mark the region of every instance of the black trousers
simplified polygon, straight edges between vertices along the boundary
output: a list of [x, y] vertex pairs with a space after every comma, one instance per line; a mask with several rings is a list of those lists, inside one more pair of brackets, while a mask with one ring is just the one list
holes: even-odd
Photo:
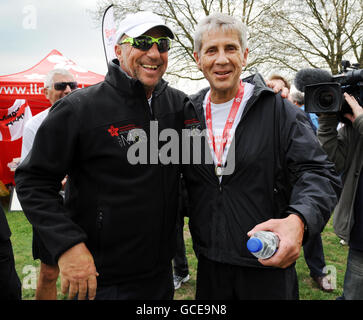
[[13, 252], [12, 247], [10, 240], [0, 241], [0, 300], [21, 300], [21, 283], [15, 269], [15, 264]]
[[317, 276], [318, 277], [323, 276], [324, 274], [323, 270], [326, 265], [324, 256], [322, 239], [320, 233], [315, 236], [309, 238], [303, 247], [304, 255], [305, 260], [309, 268], [311, 277]]
[[198, 263], [197, 278], [196, 300], [298, 300], [299, 298], [297, 277], [294, 265], [285, 269], [244, 267], [225, 264], [213, 261], [199, 255]]
[[185, 245], [183, 234], [184, 222], [184, 216], [180, 214], [179, 214], [177, 218], [176, 235], [176, 254], [173, 260], [174, 272], [174, 274], [179, 275], [177, 276], [185, 277], [189, 274], [188, 261], [187, 261]]
[[190, 212], [189, 199], [187, 190], [185, 184], [184, 178], [182, 176], [179, 182], [179, 204], [176, 222], [176, 254], [173, 260], [174, 270], [174, 274], [182, 277], [186, 277], [189, 273], [188, 264], [186, 253], [185, 244], [183, 235], [184, 221], [184, 216], [189, 216]]
[[97, 288], [95, 300], [172, 300], [174, 295], [174, 289], [171, 263], [152, 277], [108, 286], [100, 286]]

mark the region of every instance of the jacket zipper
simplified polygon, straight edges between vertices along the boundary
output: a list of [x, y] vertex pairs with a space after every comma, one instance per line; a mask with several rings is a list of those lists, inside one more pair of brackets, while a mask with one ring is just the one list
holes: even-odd
[[101, 211], [100, 210], [97, 216], [97, 251], [100, 255], [101, 245], [101, 231], [103, 227], [103, 212]]

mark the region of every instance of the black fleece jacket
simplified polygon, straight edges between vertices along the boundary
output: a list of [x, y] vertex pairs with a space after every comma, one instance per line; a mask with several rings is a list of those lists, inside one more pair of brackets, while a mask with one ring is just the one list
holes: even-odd
[[[139, 164], [131, 165], [127, 157], [127, 152], [133, 145], [128, 138], [129, 131], [136, 128], [144, 130], [150, 142], [150, 121], [157, 121], [158, 132], [169, 127], [181, 132], [183, 124], [183, 108], [186, 96], [180, 91], [169, 87], [162, 79], [153, 93], [151, 111], [142, 86], [140, 82], [129, 77], [119, 69], [118, 61], [114, 60], [110, 65], [104, 82], [86, 88], [74, 91], [56, 103], [38, 130], [31, 152], [16, 171], [15, 177], [17, 193], [27, 218], [38, 232], [43, 242], [56, 263], [60, 255], [75, 244], [85, 242], [94, 257], [97, 270], [99, 272], [98, 283], [108, 285], [148, 276], [169, 264], [174, 254], [175, 246], [175, 222], [177, 209], [179, 169], [179, 165], [147, 164]], [[65, 205], [58, 194], [61, 180], [68, 174], [67, 195]], [[159, 148], [166, 142], [159, 142]]]

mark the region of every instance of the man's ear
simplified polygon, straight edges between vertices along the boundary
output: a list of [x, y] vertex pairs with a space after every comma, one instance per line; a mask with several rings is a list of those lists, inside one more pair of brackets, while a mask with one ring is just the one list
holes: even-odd
[[124, 65], [123, 60], [123, 54], [122, 50], [121, 45], [117, 45], [117, 43], [114, 48], [115, 49], [115, 53], [116, 57], [118, 60], [121, 67]]
[[120, 45], [116, 44], [114, 48], [115, 53], [116, 57], [120, 60], [122, 50]]
[[201, 70], [200, 61], [199, 56], [197, 52], [193, 52], [194, 58], [197, 64], [198, 69]]
[[243, 59], [242, 63], [243, 67], [247, 66], [247, 59], [249, 51], [249, 50], [250, 49], [246, 48], [243, 54]]
[[48, 98], [49, 93], [49, 89], [45, 87], [44, 88], [43, 90], [44, 94], [49, 101], [49, 96]]

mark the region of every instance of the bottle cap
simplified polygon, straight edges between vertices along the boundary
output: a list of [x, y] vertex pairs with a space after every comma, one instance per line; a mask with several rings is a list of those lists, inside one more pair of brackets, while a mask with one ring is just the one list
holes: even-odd
[[247, 247], [250, 252], [254, 253], [260, 251], [263, 247], [262, 241], [260, 239], [256, 238], [250, 238], [247, 242]]

